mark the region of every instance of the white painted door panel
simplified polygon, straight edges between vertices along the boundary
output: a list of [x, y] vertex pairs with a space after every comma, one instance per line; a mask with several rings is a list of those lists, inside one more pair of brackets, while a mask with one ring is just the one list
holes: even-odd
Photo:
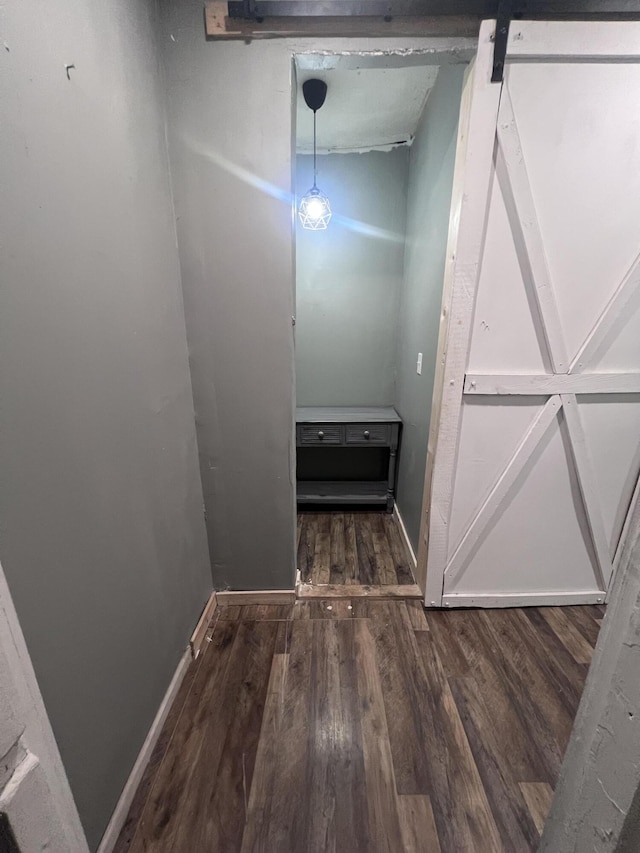
[[[462, 408], [462, 418], [460, 436], [460, 446], [454, 488], [455, 499], [452, 506], [449, 537], [449, 550], [452, 555], [459, 545], [464, 534], [477, 514], [478, 507], [484, 504], [496, 482], [514, 455], [519, 444], [546, 400], [545, 397], [528, 397], [514, 398], [515, 405], [498, 395], [489, 399], [469, 397]], [[487, 435], [500, 436], [500, 443], [493, 448], [491, 453], [487, 453]]]
[[54, 737], [37, 683], [26, 645], [3, 571], [0, 565], [0, 814], [8, 824], [18, 849], [27, 853], [46, 850], [50, 853], [88, 853], [88, 848]]
[[[640, 28], [639, 24], [513, 22], [503, 85], [476, 80], [475, 93], [484, 92], [484, 101], [472, 97], [469, 122], [480, 127], [482, 110], [493, 147], [481, 162], [465, 163], [464, 185], [482, 185], [468, 168], [484, 170], [484, 218], [476, 263], [466, 254], [464, 269], [454, 269], [444, 352], [444, 377], [428, 519], [427, 604], [505, 606], [512, 604], [604, 601], [637, 485], [640, 466], [640, 199]], [[491, 49], [481, 37], [475, 73], [487, 73]], [[461, 219], [453, 256], [478, 222]], [[499, 89], [499, 106], [489, 129], [491, 85]]]
[[[511, 372], [536, 374], [545, 372], [550, 367], [539, 344], [538, 333], [532, 312], [514, 240], [505, 241], [504, 235], [510, 232], [509, 218], [497, 176], [492, 169], [488, 218], [471, 340], [469, 363], [476, 366], [476, 372], [494, 374], [503, 372], [505, 364], [509, 364]], [[495, 311], [495, 301], [499, 292], [500, 311]], [[509, 281], [509, 288], [500, 287], [503, 281]]]

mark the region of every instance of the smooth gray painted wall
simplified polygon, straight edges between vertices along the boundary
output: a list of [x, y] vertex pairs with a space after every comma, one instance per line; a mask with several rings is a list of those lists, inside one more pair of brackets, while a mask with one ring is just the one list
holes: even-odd
[[[154, 41], [155, 3], [141, 0], [49, 1], [45, 9], [37, 0], [9, 0], [2, 7], [0, 162], [2, 255], [0, 277], [0, 471], [1, 557], [42, 692], [90, 845], [96, 848], [212, 586], [203, 517], [174, 220], [169, 184], [161, 80]], [[64, 64], [75, 64], [68, 80]]]
[[[294, 473], [293, 254], [291, 197], [291, 62], [278, 43], [212, 43], [205, 40], [201, 1], [167, 5], [164, 31], [169, 113], [169, 137], [202, 476], [210, 550], [215, 586], [239, 589], [294, 587]], [[270, 187], [283, 189], [284, 199], [270, 195]]]
[[[395, 407], [404, 421], [398, 471], [397, 503], [413, 547], [417, 551], [425, 474], [426, 458], [440, 315], [458, 121], [464, 66], [441, 66], [435, 85], [428, 98], [410, 153], [403, 297], [400, 308]], [[423, 353], [422, 374], [417, 375], [416, 364], [419, 351]]]
[[[405, 146], [385, 152], [333, 154], [318, 156], [318, 185], [328, 194], [334, 215], [326, 231], [309, 231], [296, 224], [296, 373], [298, 405], [357, 406], [393, 405], [398, 326], [397, 322], [402, 284], [408, 160], [409, 148]], [[297, 155], [296, 187], [298, 196], [302, 196], [313, 183], [313, 156]]]

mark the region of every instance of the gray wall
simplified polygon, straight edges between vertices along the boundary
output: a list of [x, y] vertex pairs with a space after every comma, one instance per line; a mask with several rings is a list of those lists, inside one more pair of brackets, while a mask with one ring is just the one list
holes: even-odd
[[294, 443], [292, 439], [294, 384], [293, 347], [293, 277], [292, 218], [290, 196], [275, 198], [266, 184], [287, 189], [291, 186], [291, 62], [279, 43], [212, 43], [205, 40], [201, 1], [167, 5], [164, 34], [168, 90], [170, 148], [202, 477], [211, 557], [215, 586], [241, 589], [294, 587]]
[[[154, 43], [155, 3], [141, 0], [50, 1], [45, 8], [34, 0], [10, 0], [2, 6], [0, 162], [2, 258], [0, 304], [0, 472], [1, 558], [90, 845], [96, 847], [211, 588], [198, 467], [175, 230], [168, 175], [161, 80]], [[67, 80], [64, 64], [75, 64]]]
[[[409, 148], [405, 146], [385, 152], [333, 154], [318, 156], [318, 184], [331, 200], [333, 217], [328, 230], [315, 232], [296, 226], [296, 376], [298, 405], [393, 405], [398, 324], [397, 320], [402, 286], [408, 161]], [[297, 159], [296, 190], [299, 197], [313, 184], [313, 156], [299, 155]]]
[[[410, 152], [403, 296], [400, 308], [395, 406], [403, 420], [402, 444], [399, 459], [397, 502], [411, 541], [417, 552], [419, 532], [440, 314], [457, 131], [464, 65], [442, 66], [428, 99]], [[419, 351], [423, 353], [422, 375], [417, 375], [416, 364]]]

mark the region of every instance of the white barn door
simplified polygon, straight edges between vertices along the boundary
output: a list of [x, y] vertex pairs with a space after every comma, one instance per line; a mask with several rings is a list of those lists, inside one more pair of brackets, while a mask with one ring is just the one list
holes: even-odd
[[433, 606], [496, 606], [603, 602], [625, 536], [625, 522], [637, 494], [640, 463], [640, 25], [635, 23], [512, 22], [503, 84], [491, 83], [491, 22], [485, 22], [461, 117], [453, 216], [440, 346], [442, 357], [440, 391], [433, 408], [440, 415], [430, 441], [433, 467], [423, 529], [427, 568], [426, 604]]

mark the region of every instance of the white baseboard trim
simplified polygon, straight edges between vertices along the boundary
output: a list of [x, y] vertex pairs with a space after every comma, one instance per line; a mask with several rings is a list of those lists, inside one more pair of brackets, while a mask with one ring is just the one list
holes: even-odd
[[415, 574], [417, 566], [417, 558], [409, 538], [407, 532], [404, 522], [396, 504], [394, 506], [393, 515], [397, 521], [412, 561], [412, 566], [415, 578]]
[[128, 815], [132, 802], [172, 704], [180, 687], [192, 659], [191, 649], [188, 647], [182, 656], [136, 760], [113, 813], [106, 830], [101, 840], [97, 853], [111, 853]]
[[532, 606], [536, 607], [593, 604], [601, 604], [605, 602], [605, 592], [597, 591], [586, 591], [542, 593], [470, 594], [455, 593], [444, 595], [442, 601], [445, 608], [465, 607], [486, 608], [503, 608]]
[[217, 592], [217, 601], [219, 606], [234, 605], [265, 604], [293, 604], [296, 598], [296, 592], [293, 588], [292, 590], [258, 590], [240, 591], [226, 590]]
[[214, 590], [210, 596], [205, 606], [190, 640], [190, 646], [193, 659], [197, 658], [201, 651], [205, 641], [206, 635], [217, 605], [217, 598]]

